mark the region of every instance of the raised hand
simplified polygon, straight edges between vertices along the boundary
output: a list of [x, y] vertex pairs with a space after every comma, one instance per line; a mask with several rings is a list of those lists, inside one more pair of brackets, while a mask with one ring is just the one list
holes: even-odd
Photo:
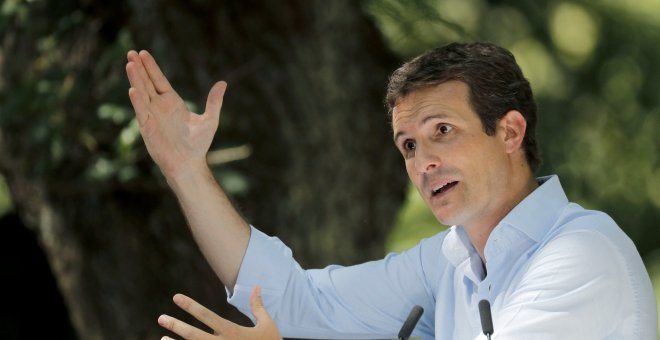
[[219, 124], [219, 117], [224, 94], [227, 86], [225, 82], [217, 82], [211, 89], [208, 96], [205, 112], [200, 115], [190, 112], [181, 98], [171, 86], [152, 56], [146, 51], [128, 51], [126, 70], [130, 82], [129, 97], [135, 110], [141, 134], [145, 142], [148, 152], [167, 178], [174, 178], [178, 176], [184, 176], [190, 171], [206, 166], [206, 155]]
[[[229, 321], [219, 316], [187, 296], [180, 294], [174, 296], [173, 301], [181, 308], [212, 329], [215, 334], [211, 334], [190, 325], [175, 318], [165, 315], [159, 317], [158, 322], [161, 326], [173, 332], [186, 339], [228, 340], [232, 339], [249, 340], [253, 339], [258, 340], [280, 340], [282, 339], [273, 320], [270, 317], [263, 305], [260, 294], [260, 287], [257, 286], [253, 289], [250, 301], [251, 310], [256, 320], [256, 325], [253, 327], [243, 327]], [[162, 337], [163, 340], [172, 339], [168, 337]]]

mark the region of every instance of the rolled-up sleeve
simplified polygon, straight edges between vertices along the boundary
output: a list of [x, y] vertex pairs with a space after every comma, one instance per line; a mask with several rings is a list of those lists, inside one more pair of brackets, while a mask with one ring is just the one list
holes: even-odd
[[[347, 267], [333, 265], [322, 269], [303, 270], [293, 258], [291, 250], [275, 237], [270, 237], [253, 227], [251, 238], [232, 294], [228, 296], [228, 301], [246, 315], [252, 317], [249, 307], [249, 298], [252, 288], [257, 284], [262, 286], [262, 297], [266, 308], [277, 323], [281, 333], [285, 337], [335, 338], [355, 339], [394, 338], [413, 305], [421, 305], [426, 311], [416, 330], [417, 335], [426, 338], [433, 338], [435, 301], [429, 281], [438, 280], [424, 270], [425, 258], [434, 259], [433, 269], [438, 269], [439, 246], [424, 248], [426, 241], [406, 252], [389, 254], [384, 259]], [[435, 254], [425, 253], [426, 248], [435, 250]]]

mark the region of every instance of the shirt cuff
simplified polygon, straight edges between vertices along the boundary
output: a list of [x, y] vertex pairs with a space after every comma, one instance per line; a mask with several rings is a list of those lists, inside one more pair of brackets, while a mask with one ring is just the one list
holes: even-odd
[[277, 310], [276, 305], [285, 290], [294, 263], [291, 250], [277, 237], [271, 237], [258, 230], [254, 226], [250, 226], [251, 232], [249, 243], [240, 268], [236, 283], [233, 289], [233, 294], [225, 287], [227, 294], [227, 301], [236, 307], [244, 314], [254, 320], [249, 305], [250, 297], [252, 290], [256, 285], [260, 285], [262, 299], [268, 310]]

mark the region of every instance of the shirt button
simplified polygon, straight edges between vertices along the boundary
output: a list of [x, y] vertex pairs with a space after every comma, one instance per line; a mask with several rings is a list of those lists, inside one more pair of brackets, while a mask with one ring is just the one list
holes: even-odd
[[491, 290], [492, 286], [493, 285], [489, 284], [488, 289], [489, 293]]

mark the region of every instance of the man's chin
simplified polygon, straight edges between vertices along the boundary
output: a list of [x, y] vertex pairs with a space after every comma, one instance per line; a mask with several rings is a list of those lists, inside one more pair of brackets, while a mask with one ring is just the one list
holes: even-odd
[[446, 212], [439, 213], [434, 211], [434, 215], [438, 221], [442, 224], [447, 226], [451, 226], [456, 224], [458, 223], [454, 223], [456, 219], [450, 214]]

